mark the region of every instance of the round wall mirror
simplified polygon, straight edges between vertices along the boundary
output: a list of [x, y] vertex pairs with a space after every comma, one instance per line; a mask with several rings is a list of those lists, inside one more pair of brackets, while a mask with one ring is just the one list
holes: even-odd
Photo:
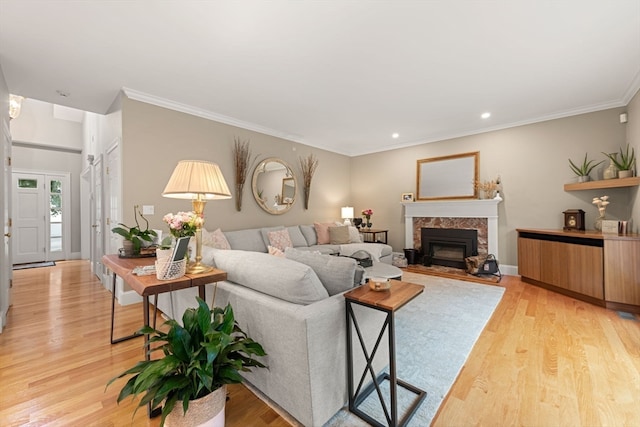
[[287, 212], [291, 207], [295, 201], [297, 193], [297, 181], [290, 166], [281, 159], [273, 158], [267, 158], [258, 164], [254, 171], [252, 181], [252, 189], [255, 200], [262, 209], [271, 214], [281, 214]]

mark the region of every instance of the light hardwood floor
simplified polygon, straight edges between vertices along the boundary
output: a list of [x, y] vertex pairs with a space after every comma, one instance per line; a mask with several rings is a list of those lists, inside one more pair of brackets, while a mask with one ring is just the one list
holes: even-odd
[[[584, 303], [520, 282], [517, 277], [505, 277], [500, 285], [506, 287], [505, 295], [470, 355], [467, 363], [433, 421], [435, 426], [505, 425], [552, 426], [640, 426], [640, 323], [637, 318], [623, 319], [615, 312]], [[110, 295], [90, 272], [87, 261], [67, 261], [56, 266], [14, 272], [13, 303], [8, 316], [8, 325], [0, 336], [0, 426], [158, 426], [159, 419], [148, 420], [144, 407], [132, 418], [134, 403], [115, 404], [115, 398], [122, 383], [117, 383], [105, 390], [106, 381], [142, 358], [142, 338], [113, 345], [109, 344]], [[240, 384], [231, 387], [227, 410], [227, 426], [289, 426], [287, 422]], [[142, 320], [140, 304], [124, 307], [116, 306], [116, 336], [136, 330]]]

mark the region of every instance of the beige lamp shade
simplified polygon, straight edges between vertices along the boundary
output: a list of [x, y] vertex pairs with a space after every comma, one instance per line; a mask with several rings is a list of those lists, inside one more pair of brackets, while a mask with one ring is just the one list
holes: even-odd
[[184, 199], [199, 199], [206, 200], [231, 198], [231, 193], [222, 174], [218, 165], [212, 162], [192, 160], [184, 160], [179, 162], [169, 180], [162, 194], [164, 197]]

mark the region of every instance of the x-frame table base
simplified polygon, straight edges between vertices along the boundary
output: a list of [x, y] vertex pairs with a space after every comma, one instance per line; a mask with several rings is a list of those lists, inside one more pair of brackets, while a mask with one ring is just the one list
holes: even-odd
[[[396, 358], [394, 312], [422, 292], [424, 288], [420, 285], [394, 281], [391, 292], [387, 295], [379, 292], [371, 294], [367, 284], [345, 294], [346, 308], [347, 342], [349, 410], [372, 425], [380, 427], [386, 426], [360, 409], [360, 405], [374, 392], [376, 392], [382, 408], [388, 426], [406, 426], [428, 393], [396, 377]], [[369, 353], [353, 309], [353, 303], [387, 313], [386, 317], [373, 347]], [[373, 365], [373, 361], [386, 331], [388, 335], [389, 357], [389, 372], [376, 375]], [[366, 361], [366, 366], [361, 375], [357, 387], [354, 387], [353, 348], [352, 329], [355, 329], [360, 346]], [[399, 386], [415, 394], [415, 398], [400, 420], [399, 418], [397, 400], [397, 386]], [[386, 405], [381, 386], [384, 381], [389, 381], [390, 405]], [[395, 285], [397, 293], [387, 301], [381, 301], [391, 294]], [[372, 381], [368, 385], [364, 386], [368, 373]]]

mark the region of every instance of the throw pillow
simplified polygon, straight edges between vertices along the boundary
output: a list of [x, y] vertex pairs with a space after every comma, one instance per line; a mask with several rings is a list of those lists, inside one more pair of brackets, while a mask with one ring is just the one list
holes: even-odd
[[285, 255], [283, 251], [277, 248], [272, 246], [268, 246], [268, 253], [271, 255], [279, 257], [285, 257]]
[[327, 298], [328, 294], [318, 277], [311, 267], [285, 258], [274, 257], [262, 252], [256, 252], [237, 250], [220, 250], [212, 249], [216, 266], [227, 272], [227, 280], [277, 298], [297, 304], [306, 305]]
[[350, 235], [348, 226], [333, 226], [329, 228], [330, 244], [335, 245], [346, 244], [350, 243]]
[[285, 258], [310, 266], [323, 284], [329, 295], [334, 295], [352, 288], [361, 283], [363, 269], [356, 274], [357, 262], [352, 258], [327, 255], [320, 255], [288, 247], [285, 251]]
[[330, 242], [329, 227], [333, 226], [333, 223], [322, 223], [314, 222], [314, 227], [316, 232], [317, 238], [317, 244], [320, 245], [325, 244], [329, 244]]
[[203, 228], [202, 233], [202, 245], [224, 250], [228, 250], [231, 249], [230, 245], [224, 234], [220, 228], [217, 228], [214, 232], [209, 232]]
[[282, 229], [283, 230], [272, 231], [268, 232], [269, 245], [279, 249], [279, 250], [284, 251], [288, 247], [293, 247], [289, 234], [288, 230]]
[[348, 226], [349, 232], [349, 243], [362, 243], [361, 235], [360, 234], [357, 228], [353, 226]]

